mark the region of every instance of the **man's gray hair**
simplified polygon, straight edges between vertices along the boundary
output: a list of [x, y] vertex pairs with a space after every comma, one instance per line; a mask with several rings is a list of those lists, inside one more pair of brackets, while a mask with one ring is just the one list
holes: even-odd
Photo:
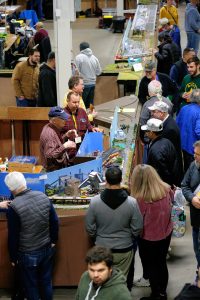
[[193, 144], [194, 149], [196, 147], [200, 147], [200, 140], [199, 140], [197, 141]]
[[200, 104], [200, 89], [194, 89], [191, 94], [190, 99], [191, 102], [195, 103]]
[[160, 94], [162, 94], [162, 86], [160, 82], [156, 80], [152, 80], [148, 85], [148, 91], [153, 94], [155, 94], [155, 95], [159, 93]]

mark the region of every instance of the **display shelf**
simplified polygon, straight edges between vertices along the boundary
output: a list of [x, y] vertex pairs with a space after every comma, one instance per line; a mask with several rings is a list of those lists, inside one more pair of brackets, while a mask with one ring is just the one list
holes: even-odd
[[130, 18], [127, 24], [127, 26], [119, 48], [116, 55], [116, 59], [128, 59], [129, 57], [134, 58], [139, 58], [152, 56], [153, 52], [153, 47], [155, 43], [155, 32], [157, 19], [157, 15], [158, 5], [154, 4], [149, 5], [138, 5], [136, 11], [135, 16], [133, 20]]
[[136, 11], [135, 17], [133, 20], [131, 28], [132, 33], [133, 35], [133, 31], [140, 30], [138, 31], [142, 31], [153, 32], [155, 29], [156, 17], [157, 9], [157, 5], [139, 5]]

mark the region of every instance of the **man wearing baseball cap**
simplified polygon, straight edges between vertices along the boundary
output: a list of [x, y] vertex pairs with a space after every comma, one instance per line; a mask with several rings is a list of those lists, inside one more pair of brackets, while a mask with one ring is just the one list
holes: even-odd
[[167, 139], [162, 137], [163, 127], [163, 121], [153, 118], [148, 120], [146, 125], [141, 126], [141, 130], [145, 131], [145, 135], [149, 138], [150, 142], [148, 152], [147, 159], [147, 163], [155, 168], [160, 176], [162, 180], [166, 182], [172, 186], [177, 184], [177, 179], [179, 171], [178, 167], [178, 163], [177, 154], [175, 149], [172, 143]]
[[170, 140], [176, 150], [179, 164], [179, 186], [180, 186], [182, 178], [183, 178], [183, 168], [182, 155], [181, 146], [180, 131], [176, 122], [173, 118], [174, 117], [170, 116], [168, 112], [169, 106], [165, 103], [161, 101], [157, 101], [151, 106], [147, 108], [151, 111], [151, 117], [154, 118], [161, 120], [163, 122], [163, 126], [162, 137], [167, 139]]
[[149, 96], [148, 89], [148, 84], [153, 80], [161, 81], [160, 82], [162, 86], [162, 94], [165, 98], [166, 97], [170, 95], [174, 95], [178, 91], [176, 85], [170, 78], [168, 75], [162, 73], [156, 72], [156, 63], [152, 61], [147, 61], [144, 67], [145, 75], [141, 80], [139, 87], [138, 98], [142, 105], [148, 100]]
[[[76, 149], [76, 145], [73, 141], [69, 140], [66, 142], [63, 141], [61, 133], [62, 130], [65, 126], [66, 122], [70, 116], [60, 107], [56, 106], [51, 108], [48, 115], [49, 117], [49, 123], [45, 125], [40, 136], [40, 152], [42, 163], [46, 171], [52, 171], [60, 169], [69, 166], [69, 157], [67, 153], [68, 149], [72, 149], [72, 148]], [[77, 136], [76, 130], [70, 130], [66, 133], [68, 138], [73, 138]]]
[[164, 137], [170, 140], [174, 146], [177, 151], [177, 152], [181, 151], [180, 137], [180, 131], [175, 121], [172, 116], [170, 116], [168, 112], [169, 106], [164, 102], [160, 101], [156, 101], [153, 105], [148, 107], [151, 113], [151, 117], [157, 119], [161, 120], [163, 123], [163, 128], [162, 137]]

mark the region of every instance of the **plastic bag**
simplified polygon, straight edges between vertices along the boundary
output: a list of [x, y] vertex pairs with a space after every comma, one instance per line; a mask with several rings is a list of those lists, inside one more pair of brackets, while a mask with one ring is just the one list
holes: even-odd
[[173, 205], [172, 208], [171, 214], [171, 218], [173, 225], [173, 231], [172, 235], [178, 238], [183, 237], [185, 233], [186, 229], [186, 217], [184, 207], [186, 201], [182, 193], [182, 190], [179, 188], [177, 188], [175, 192]]
[[175, 191], [173, 205], [180, 207], [184, 207], [186, 203], [186, 200], [184, 196], [183, 197], [182, 189], [177, 187]]

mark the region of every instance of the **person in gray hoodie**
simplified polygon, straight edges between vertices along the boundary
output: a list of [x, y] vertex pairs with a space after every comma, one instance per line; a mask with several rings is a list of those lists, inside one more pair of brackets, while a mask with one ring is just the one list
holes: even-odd
[[75, 59], [75, 63], [78, 69], [80, 76], [83, 77], [84, 84], [84, 88], [82, 96], [83, 100], [85, 104], [86, 108], [89, 108], [90, 104], [93, 104], [94, 100], [94, 95], [96, 80], [96, 76], [100, 75], [101, 73], [101, 67], [98, 59], [94, 56], [92, 51], [90, 48], [89, 43], [85, 42], [81, 42], [83, 43], [80, 43], [80, 53], [77, 55]]
[[94, 238], [96, 246], [102, 246], [111, 249], [114, 257], [114, 265], [122, 271], [126, 277], [127, 277], [132, 260], [134, 256], [133, 246], [134, 238], [138, 236], [141, 232], [143, 227], [143, 220], [136, 200], [128, 195], [126, 191], [120, 186], [122, 179], [122, 171], [117, 167], [110, 167], [105, 174], [107, 188], [99, 195], [92, 198], [86, 216], [86, 229], [89, 235]]
[[193, 48], [197, 54], [199, 49], [200, 33], [200, 15], [198, 11], [197, 6], [198, 0], [190, 0], [190, 3], [188, 3], [186, 8], [185, 15], [185, 29], [187, 36], [187, 48]]

